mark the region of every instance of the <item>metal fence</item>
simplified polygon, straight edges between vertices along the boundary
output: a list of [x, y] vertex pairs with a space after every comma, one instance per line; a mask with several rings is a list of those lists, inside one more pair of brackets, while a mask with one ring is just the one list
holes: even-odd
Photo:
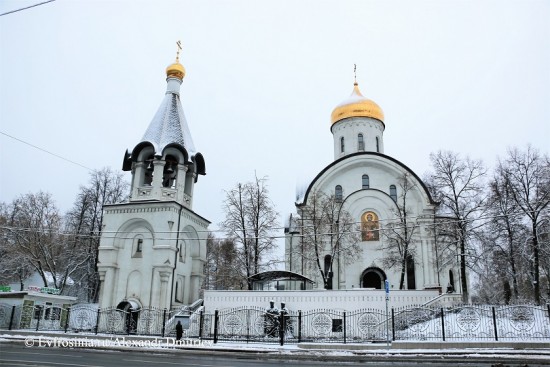
[[117, 334], [129, 334], [159, 336], [175, 335], [175, 320], [185, 316], [184, 336], [188, 338], [209, 339], [215, 342], [256, 342], [281, 344], [307, 342], [330, 343], [351, 343], [384, 342], [392, 340], [476, 341], [550, 340], [550, 306], [543, 307], [528, 305], [501, 306], [479, 305], [468, 305], [450, 308], [424, 307], [409, 307], [391, 310], [363, 309], [350, 312], [330, 309], [319, 309], [306, 312], [288, 311], [273, 313], [261, 307], [244, 307], [220, 310], [213, 313], [196, 311], [182, 317], [180, 310], [169, 310], [154, 308], [126, 311], [115, 308], [98, 309], [87, 305], [75, 305], [69, 308], [27, 305], [12, 306], [0, 303], [0, 329], [22, 329]]

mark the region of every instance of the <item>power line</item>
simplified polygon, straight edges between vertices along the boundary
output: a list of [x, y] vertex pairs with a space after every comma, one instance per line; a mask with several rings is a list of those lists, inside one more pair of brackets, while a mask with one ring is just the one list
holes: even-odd
[[49, 154], [66, 161], [86, 169], [90, 171], [94, 171], [94, 170], [81, 164], [59, 155], [51, 152], [32, 144], [10, 135], [4, 132], [0, 131], [0, 134], [4, 135], [15, 140], [30, 146], [34, 148]]
[[[38, 229], [13, 226], [0, 226], [0, 229], [17, 232], [33, 232], [54, 234], [64, 236], [71, 236], [83, 238], [97, 238], [101, 237], [106, 238], [131, 239], [135, 237], [117, 237], [118, 231], [104, 231], [92, 233], [77, 233], [70, 231], [66, 231], [55, 229], [46, 229], [42, 228]], [[473, 222], [479, 220], [483, 220], [487, 221], [493, 219], [505, 217], [511, 217], [523, 215], [523, 213], [519, 211], [515, 213], [482, 216], [477, 218], [457, 220], [463, 222]], [[174, 238], [165, 236], [164, 235], [177, 232], [165, 231], [136, 231], [131, 234], [136, 235], [153, 234], [155, 240], [174, 240]], [[428, 223], [417, 224], [418, 228], [436, 227], [449, 224], [456, 223], [457, 219], [450, 219], [447, 221], [439, 221]], [[224, 230], [200, 230], [190, 231], [182, 230], [178, 232], [183, 235], [190, 234], [224, 232]], [[286, 234], [281, 235], [249, 236], [250, 240], [259, 239], [268, 239], [287, 238]], [[331, 232], [316, 233], [320, 236], [325, 236], [334, 235], [337, 233]], [[339, 233], [361, 233], [360, 229], [353, 231], [343, 231]], [[233, 237], [215, 237], [214, 240], [223, 240], [230, 239]], [[296, 238], [309, 236], [307, 234], [299, 234], [292, 236]], [[192, 238], [183, 238], [193, 240], [201, 240], [200, 236]], [[377, 230], [383, 232], [390, 229], [382, 227]], [[405, 228], [400, 226], [391, 228], [393, 229]], [[276, 227], [276, 229], [282, 229], [282, 227]]]
[[46, 1], [36, 4], [22, 8], [14, 10], [0, 14], [0, 16], [2, 16], [25, 10], [35, 7], [45, 4], [55, 1], [56, 0], [49, 0], [47, 1]]

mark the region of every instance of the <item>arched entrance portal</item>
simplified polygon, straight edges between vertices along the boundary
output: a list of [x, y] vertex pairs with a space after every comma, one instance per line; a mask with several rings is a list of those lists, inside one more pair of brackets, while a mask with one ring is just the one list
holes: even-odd
[[132, 334], [136, 333], [138, 320], [139, 316], [140, 305], [136, 302], [132, 300], [128, 301], [124, 300], [118, 304], [116, 308], [117, 311], [122, 313], [122, 320], [123, 318], [125, 333]]
[[366, 288], [383, 289], [384, 287], [384, 282], [386, 279], [386, 275], [381, 269], [377, 268], [368, 268], [362, 273], [360, 281], [362, 288]]

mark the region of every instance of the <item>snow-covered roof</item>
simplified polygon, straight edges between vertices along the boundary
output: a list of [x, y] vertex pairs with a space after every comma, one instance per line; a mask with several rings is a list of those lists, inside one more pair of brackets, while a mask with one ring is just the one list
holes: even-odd
[[[54, 283], [54, 279], [52, 274], [53, 273], [45, 271], [47, 272], [44, 272], [45, 277], [49, 285]], [[74, 286], [74, 280], [70, 277], [69, 276], [66, 280], [66, 285], [72, 286], [73, 284]], [[58, 279], [62, 279], [64, 277], [60, 274], [57, 274], [56, 278]]]
[[195, 148], [183, 110], [179, 94], [179, 84], [177, 88], [169, 84], [178, 82], [170, 79], [169, 79], [167, 91], [158, 110], [149, 125], [141, 141], [144, 142], [150, 142], [154, 147], [156, 152], [160, 154], [167, 145], [175, 143], [185, 147], [190, 156], [194, 156], [196, 152]]

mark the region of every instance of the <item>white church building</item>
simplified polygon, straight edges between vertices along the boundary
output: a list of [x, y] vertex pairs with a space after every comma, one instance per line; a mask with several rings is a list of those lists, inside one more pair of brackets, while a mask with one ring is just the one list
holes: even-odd
[[[387, 296], [385, 286], [387, 280], [391, 307], [434, 304], [447, 305], [461, 302], [457, 261], [442, 260], [434, 233], [436, 203], [420, 178], [403, 163], [385, 154], [383, 135], [385, 128], [383, 112], [377, 104], [363, 96], [355, 82], [352, 95], [333, 110], [331, 118], [331, 130], [334, 141], [334, 160], [318, 173], [295, 204], [297, 210], [287, 218], [285, 226], [285, 271], [273, 271], [254, 275], [259, 281], [252, 290], [204, 290], [204, 304], [207, 311], [248, 306], [266, 307], [270, 302], [283, 303], [291, 310], [313, 311], [322, 308], [353, 311], [367, 308], [384, 309]], [[351, 244], [338, 242], [350, 238], [342, 236], [332, 243], [320, 240], [326, 247], [318, 246], [318, 254], [312, 251], [311, 224], [308, 208], [319, 193], [326, 198], [332, 198], [339, 214], [346, 213], [352, 225], [345, 229], [356, 228], [355, 252], [345, 254], [338, 250]], [[385, 230], [391, 228], [398, 230], [403, 225], [399, 219], [399, 211], [408, 215], [408, 252], [405, 256], [405, 266], [388, 266], [386, 259], [393, 239]], [[318, 233], [321, 237], [338, 231], [338, 223], [329, 230], [322, 228]], [[406, 205], [403, 205], [403, 187], [406, 187]], [[319, 268], [328, 276], [322, 277]], [[402, 268], [404, 281], [401, 289]], [[405, 176], [408, 184], [403, 184]]]
[[179, 92], [186, 71], [179, 62], [179, 52], [175, 62], [166, 68], [167, 88], [160, 106], [141, 139], [131, 151], [125, 151], [122, 170], [131, 172], [131, 192], [128, 202], [104, 206], [104, 226], [100, 240], [98, 268], [101, 282], [100, 289], [100, 308], [115, 306], [120, 309], [138, 309], [145, 307], [171, 308], [192, 303], [197, 300], [204, 276], [203, 271], [206, 254], [207, 229], [210, 222], [193, 211], [193, 190], [199, 175], [205, 175], [205, 160], [195, 147], [184, 115]]
[[[384, 289], [385, 281], [389, 281], [391, 290], [400, 290], [402, 268], [404, 280], [403, 290], [434, 290], [454, 292], [459, 289], [457, 262], [442, 264], [437, 252], [434, 232], [435, 210], [437, 206], [424, 183], [414, 172], [403, 163], [384, 153], [384, 135], [385, 125], [383, 111], [376, 103], [364, 97], [355, 81], [352, 95], [334, 108], [331, 117], [331, 130], [333, 137], [334, 160], [318, 173], [296, 203], [296, 212], [287, 219], [285, 251], [286, 270], [304, 275], [315, 282], [317, 288], [338, 289], [355, 289], [359, 288]], [[310, 223], [306, 209], [316, 193], [322, 193], [334, 199], [342, 212], [348, 213], [358, 231], [357, 244], [360, 250], [353, 254], [351, 259], [342, 259], [342, 252], [320, 247], [318, 256], [314, 256], [305, 242], [309, 240], [303, 231]], [[408, 219], [408, 252], [404, 257], [404, 264], [387, 265], [388, 249], [394, 240], [394, 252], [403, 252], [403, 243], [400, 248], [388, 229], [403, 227], [403, 216], [405, 212]], [[319, 259], [320, 266], [312, 265], [313, 258]], [[326, 274], [328, 285], [324, 281], [319, 268]], [[344, 247], [350, 244], [343, 243], [335, 245]], [[406, 177], [407, 185], [403, 184]]]

